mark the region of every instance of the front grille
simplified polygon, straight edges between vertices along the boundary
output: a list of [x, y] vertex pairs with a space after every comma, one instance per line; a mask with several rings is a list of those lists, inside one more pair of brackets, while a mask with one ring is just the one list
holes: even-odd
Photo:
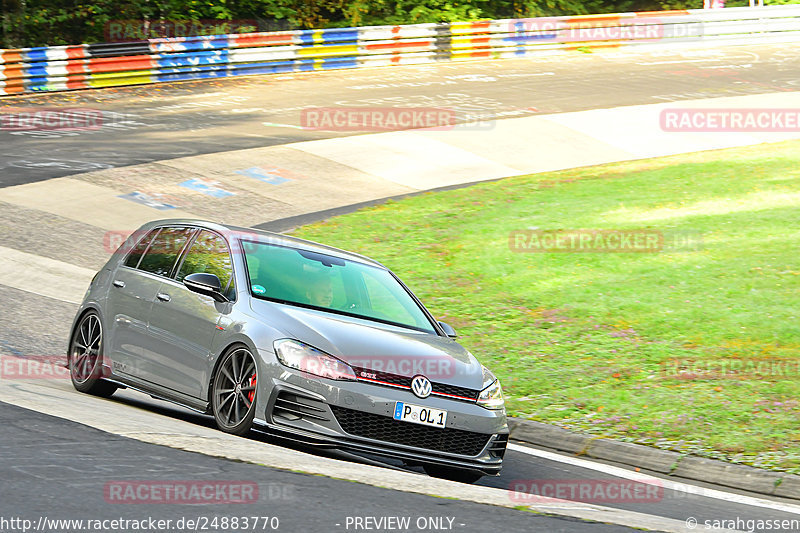
[[337, 420], [345, 432], [353, 435], [397, 444], [467, 456], [477, 456], [483, 449], [492, 435], [483, 434], [450, 428], [434, 428], [412, 423], [404, 422], [388, 417], [336, 406], [330, 406]]
[[397, 385], [406, 388], [410, 388], [411, 378], [390, 373], [377, 371], [361, 368], [354, 368], [357, 376], [362, 377], [366, 374], [375, 376], [375, 380], [388, 384]]
[[[408, 377], [386, 372], [381, 372], [363, 368], [353, 367], [356, 374], [360, 380], [369, 382], [378, 385], [393, 386], [410, 389], [413, 377]], [[463, 387], [454, 386], [436, 382], [432, 382], [432, 394], [436, 395], [457, 396], [459, 400], [468, 401], [473, 401], [477, 400], [480, 391]], [[373, 378], [365, 378], [364, 374], [376, 376]]]
[[433, 393], [438, 393], [468, 398], [473, 401], [477, 399], [480, 391], [472, 389], [438, 383], [432, 383]]

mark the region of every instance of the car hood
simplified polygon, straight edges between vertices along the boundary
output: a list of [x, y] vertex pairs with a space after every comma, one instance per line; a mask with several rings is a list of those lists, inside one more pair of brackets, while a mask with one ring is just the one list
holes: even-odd
[[301, 341], [336, 357], [357, 368], [411, 377], [420, 374], [433, 381], [477, 390], [482, 388], [483, 374], [481, 365], [473, 355], [452, 339], [362, 319], [262, 300], [252, 300], [252, 308], [257, 314], [268, 319], [269, 324], [290, 338]]

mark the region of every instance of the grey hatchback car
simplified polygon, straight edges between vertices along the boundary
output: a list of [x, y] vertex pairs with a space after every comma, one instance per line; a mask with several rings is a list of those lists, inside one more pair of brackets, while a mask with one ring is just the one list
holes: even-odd
[[221, 431], [242, 435], [253, 429], [309, 444], [399, 459], [409, 465], [423, 467], [428, 474], [468, 482], [499, 473], [508, 440], [508, 429], [501, 387], [496, 377], [455, 340], [454, 328], [436, 320], [407, 287], [386, 267], [364, 256], [288, 236], [194, 220], [165, 220], [148, 223], [131, 235], [93, 279], [72, 325], [68, 356], [71, 380], [78, 391], [107, 396], [119, 388], [129, 388], [212, 415]]

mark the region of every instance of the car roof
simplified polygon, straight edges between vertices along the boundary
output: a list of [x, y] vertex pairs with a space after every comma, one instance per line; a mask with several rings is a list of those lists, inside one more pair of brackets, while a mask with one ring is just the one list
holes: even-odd
[[185, 225], [206, 228], [223, 234], [229, 241], [233, 239], [250, 240], [321, 253], [348, 260], [364, 263], [388, 270], [384, 265], [368, 257], [316, 242], [258, 229], [224, 224], [198, 219], [163, 219], [150, 222], [142, 226], [141, 230], [149, 230], [155, 227], [171, 225]]

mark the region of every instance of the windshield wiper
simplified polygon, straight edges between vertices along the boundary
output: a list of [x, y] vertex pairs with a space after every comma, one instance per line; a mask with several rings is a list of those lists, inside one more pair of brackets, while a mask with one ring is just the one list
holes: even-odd
[[327, 267], [332, 267], [333, 265], [340, 266], [345, 266], [345, 260], [331, 256], [309, 251], [303, 250], [296, 250], [300, 255], [307, 259], [318, 262]]

